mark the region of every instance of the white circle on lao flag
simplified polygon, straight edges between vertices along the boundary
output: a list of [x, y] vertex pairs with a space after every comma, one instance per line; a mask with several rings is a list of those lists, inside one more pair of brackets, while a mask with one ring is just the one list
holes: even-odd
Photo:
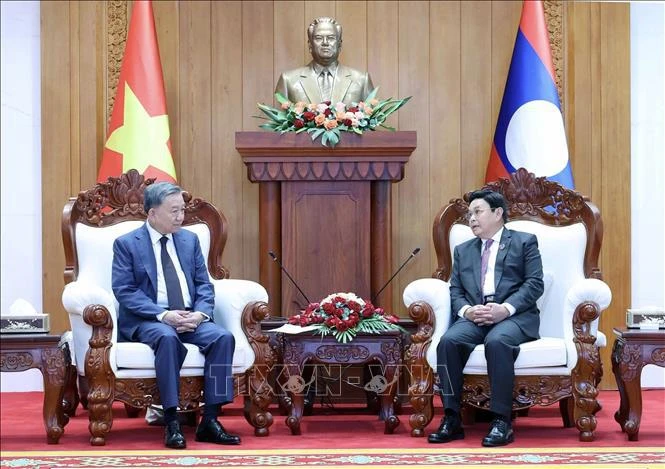
[[523, 167], [538, 176], [550, 177], [559, 173], [568, 165], [568, 151], [562, 115], [558, 107], [549, 101], [541, 100], [534, 100], [526, 103], [516, 110], [510, 121], [506, 132], [505, 145], [507, 159], [515, 169]]

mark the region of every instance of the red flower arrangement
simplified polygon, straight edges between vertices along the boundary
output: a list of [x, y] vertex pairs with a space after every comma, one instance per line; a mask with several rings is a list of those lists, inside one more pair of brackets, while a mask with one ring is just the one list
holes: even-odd
[[346, 343], [352, 340], [359, 332], [376, 334], [390, 330], [404, 330], [397, 323], [399, 318], [390, 314], [386, 314], [382, 308], [376, 308], [371, 302], [367, 302], [352, 293], [334, 293], [325, 298], [318, 303], [311, 303], [301, 314], [289, 317], [289, 323], [303, 327], [310, 326], [318, 326], [317, 333], [323, 336], [331, 334], [340, 342]]
[[348, 106], [341, 102], [335, 103], [328, 101], [321, 103], [309, 103], [301, 102], [293, 103], [279, 93], [274, 94], [281, 106], [277, 108], [259, 103], [258, 108], [265, 116], [254, 116], [269, 121], [258, 126], [271, 131], [283, 133], [290, 132], [307, 132], [311, 137], [313, 141], [320, 137], [322, 145], [334, 147], [341, 140], [341, 132], [350, 132], [361, 135], [366, 131], [373, 131], [380, 127], [395, 131], [395, 129], [385, 124], [386, 119], [409, 101], [410, 97], [402, 99], [387, 99], [381, 100], [375, 99], [379, 88], [375, 88], [365, 100]]

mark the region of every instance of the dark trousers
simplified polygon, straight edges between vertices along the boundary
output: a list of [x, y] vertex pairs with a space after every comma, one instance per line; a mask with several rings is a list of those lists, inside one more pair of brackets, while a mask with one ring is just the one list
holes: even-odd
[[197, 345], [205, 357], [204, 372], [204, 401], [206, 405], [224, 404], [232, 401], [234, 396], [232, 369], [232, 364], [235, 342], [233, 335], [228, 331], [212, 322], [202, 322], [195, 331], [178, 334], [172, 326], [159, 322], [149, 322], [145, 321], [137, 328], [134, 339], [150, 346], [155, 354], [155, 363], [156, 377], [162, 405], [165, 409], [178, 406], [179, 400], [178, 396], [179, 386], [180, 370], [187, 354], [187, 350], [183, 342]]
[[525, 335], [516, 323], [508, 318], [492, 326], [479, 326], [469, 320], [462, 318], [453, 323], [443, 336], [437, 348], [437, 371], [443, 392], [444, 408], [460, 413], [463, 385], [463, 369], [476, 345], [484, 343], [491, 394], [490, 403], [490, 410], [495, 413], [510, 418], [512, 409], [514, 378], [514, 363], [520, 351], [519, 345], [532, 339]]

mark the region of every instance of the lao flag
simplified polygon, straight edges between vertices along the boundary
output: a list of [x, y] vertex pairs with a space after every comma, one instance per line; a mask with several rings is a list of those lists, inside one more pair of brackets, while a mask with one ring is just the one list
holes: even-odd
[[522, 13], [496, 128], [485, 180], [490, 182], [509, 175], [522, 166], [537, 176], [544, 176], [570, 189], [574, 188], [560, 103], [557, 91], [548, 33], [546, 26], [542, 2], [525, 0], [523, 4]]

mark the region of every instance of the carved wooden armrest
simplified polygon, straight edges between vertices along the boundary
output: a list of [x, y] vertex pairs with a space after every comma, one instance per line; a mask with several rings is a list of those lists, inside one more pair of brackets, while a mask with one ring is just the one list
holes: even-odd
[[591, 408], [587, 410], [592, 411], [596, 405], [595, 400], [598, 393], [597, 385], [602, 377], [602, 364], [600, 360], [598, 347], [596, 345], [597, 337], [592, 334], [592, 322], [599, 318], [601, 311], [600, 307], [596, 302], [587, 301], [578, 305], [573, 316], [573, 322], [574, 342], [577, 350], [578, 358], [575, 367], [572, 371], [573, 381], [576, 385], [576, 391], [580, 393], [580, 398], [591, 398], [594, 402]]
[[84, 321], [92, 327], [92, 334], [89, 341], [89, 348], [86, 353], [85, 364], [85, 374], [89, 384], [88, 399], [88, 410], [90, 417], [91, 444], [97, 446], [105, 444], [104, 435], [109, 432], [112, 419], [112, 394], [115, 384], [115, 377], [110, 362], [110, 351], [112, 343], [113, 323], [111, 315], [105, 306], [97, 304], [86, 306], [83, 312]]
[[268, 304], [262, 301], [247, 303], [242, 313], [242, 328], [255, 354], [254, 364], [246, 373], [246, 391], [249, 397], [249, 405], [245, 405], [245, 415], [247, 419], [254, 427], [256, 436], [267, 436], [273, 419], [271, 413], [267, 411], [273, 397], [273, 391], [269, 381], [270, 372], [275, 364], [277, 355], [269, 343], [269, 336], [262, 333], [261, 322], [271, 316]]
[[575, 310], [573, 317], [574, 342], [577, 350], [577, 362], [571, 373], [575, 406], [573, 410], [573, 416], [576, 426], [580, 432], [580, 441], [592, 441], [596, 423], [595, 414], [602, 408], [597, 399], [599, 391], [597, 387], [602, 377], [603, 371], [595, 336], [591, 334], [592, 328], [592, 322], [599, 318], [602, 309], [596, 302], [586, 301], [579, 304]]
[[432, 419], [433, 415], [432, 395], [433, 391], [433, 377], [435, 370], [432, 370], [426, 358], [426, 354], [431, 342], [434, 326], [434, 312], [431, 306], [423, 301], [416, 301], [409, 306], [408, 311], [410, 317], [417, 325], [417, 331], [411, 335], [411, 344], [406, 348], [404, 360], [410, 375], [410, 380], [408, 391], [410, 402], [414, 410], [410, 418], [411, 436], [424, 436], [424, 429]]

